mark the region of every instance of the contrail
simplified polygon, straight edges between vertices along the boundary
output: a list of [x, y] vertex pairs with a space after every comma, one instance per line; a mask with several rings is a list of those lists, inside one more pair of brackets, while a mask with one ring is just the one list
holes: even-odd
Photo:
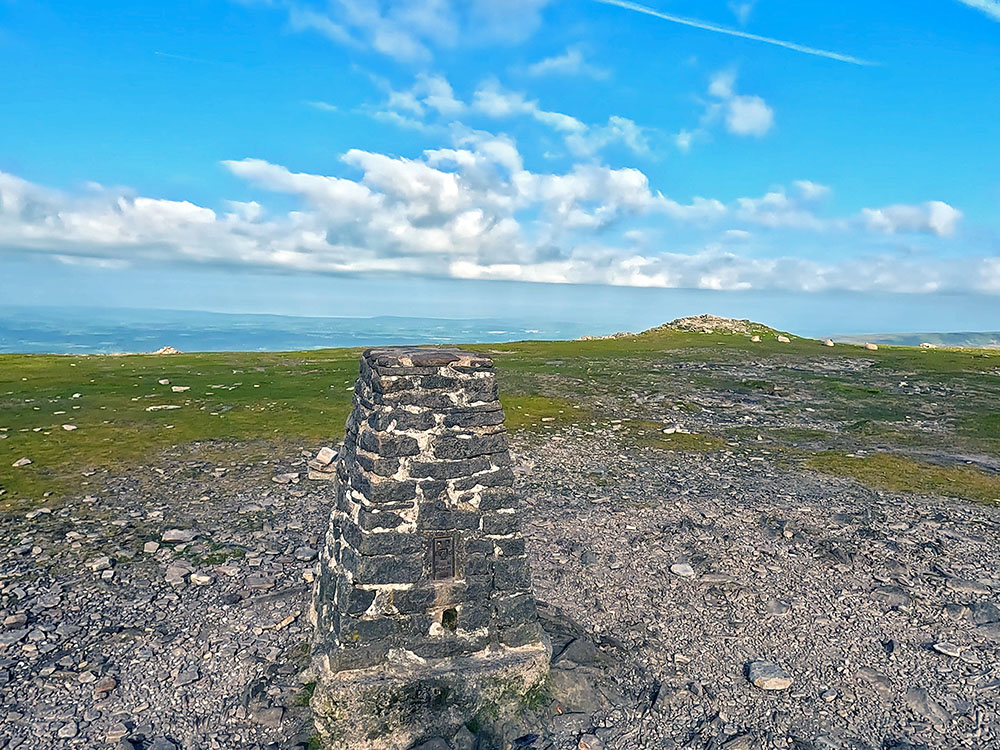
[[869, 66], [878, 64], [851, 56], [757, 35], [738, 30], [715, 25], [697, 20], [664, 13], [642, 5], [624, 0], [594, 0], [604, 4], [616, 6], [655, 17], [678, 24], [774, 45], [811, 55], [823, 57], [851, 64]]

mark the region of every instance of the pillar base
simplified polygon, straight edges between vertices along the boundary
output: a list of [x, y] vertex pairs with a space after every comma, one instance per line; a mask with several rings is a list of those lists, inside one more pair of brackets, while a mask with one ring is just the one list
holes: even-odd
[[311, 703], [315, 724], [324, 747], [330, 750], [406, 750], [432, 737], [451, 737], [467, 724], [488, 743], [504, 720], [547, 703], [547, 681], [551, 647], [546, 640], [518, 648], [488, 649], [474, 654], [443, 659], [423, 660], [403, 651], [393, 651], [386, 662], [372, 668], [332, 672], [317, 663], [318, 679]]

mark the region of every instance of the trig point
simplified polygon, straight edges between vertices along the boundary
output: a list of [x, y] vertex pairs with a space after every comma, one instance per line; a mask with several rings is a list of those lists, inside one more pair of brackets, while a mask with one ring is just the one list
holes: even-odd
[[317, 727], [326, 747], [359, 750], [403, 750], [432, 737], [452, 738], [465, 725], [489, 731], [528, 702], [545, 680], [551, 650], [538, 622], [518, 516], [504, 420], [491, 358], [461, 350], [390, 348], [365, 351], [336, 472], [336, 498], [313, 598], [312, 617], [316, 628], [313, 655], [317, 684], [311, 701]]

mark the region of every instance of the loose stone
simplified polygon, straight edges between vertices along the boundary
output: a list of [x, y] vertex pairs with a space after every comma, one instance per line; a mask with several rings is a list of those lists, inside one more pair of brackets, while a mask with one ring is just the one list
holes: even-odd
[[933, 644], [933, 649], [939, 653], [943, 654], [950, 657], [959, 657], [961, 654], [961, 647], [953, 643], [945, 641], [941, 641]]
[[764, 690], [777, 691], [788, 689], [792, 683], [791, 677], [775, 663], [769, 661], [759, 660], [750, 663], [748, 667], [748, 677], [751, 683]]
[[695, 576], [695, 572], [692, 566], [686, 563], [675, 563], [670, 566], [671, 572], [683, 578], [690, 578]]

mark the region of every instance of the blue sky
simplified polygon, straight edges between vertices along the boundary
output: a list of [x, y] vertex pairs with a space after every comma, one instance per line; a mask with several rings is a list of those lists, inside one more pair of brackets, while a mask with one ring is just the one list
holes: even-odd
[[[267, 0], [100, 3], [0, 0], [0, 272], [10, 296], [56, 298], [71, 296], [73, 276], [52, 268], [85, 268], [91, 296], [108, 303], [126, 299], [137, 274], [170, 273], [154, 304], [171, 307], [170, 284], [200, 274], [220, 286], [240, 284], [238, 271], [283, 280], [306, 274], [342, 283], [358, 275], [751, 291], [1000, 295], [1000, 2], [993, 0], [809, 3], [695, 0]], [[247, 288], [246, 312], [262, 307], [260, 283]]]

